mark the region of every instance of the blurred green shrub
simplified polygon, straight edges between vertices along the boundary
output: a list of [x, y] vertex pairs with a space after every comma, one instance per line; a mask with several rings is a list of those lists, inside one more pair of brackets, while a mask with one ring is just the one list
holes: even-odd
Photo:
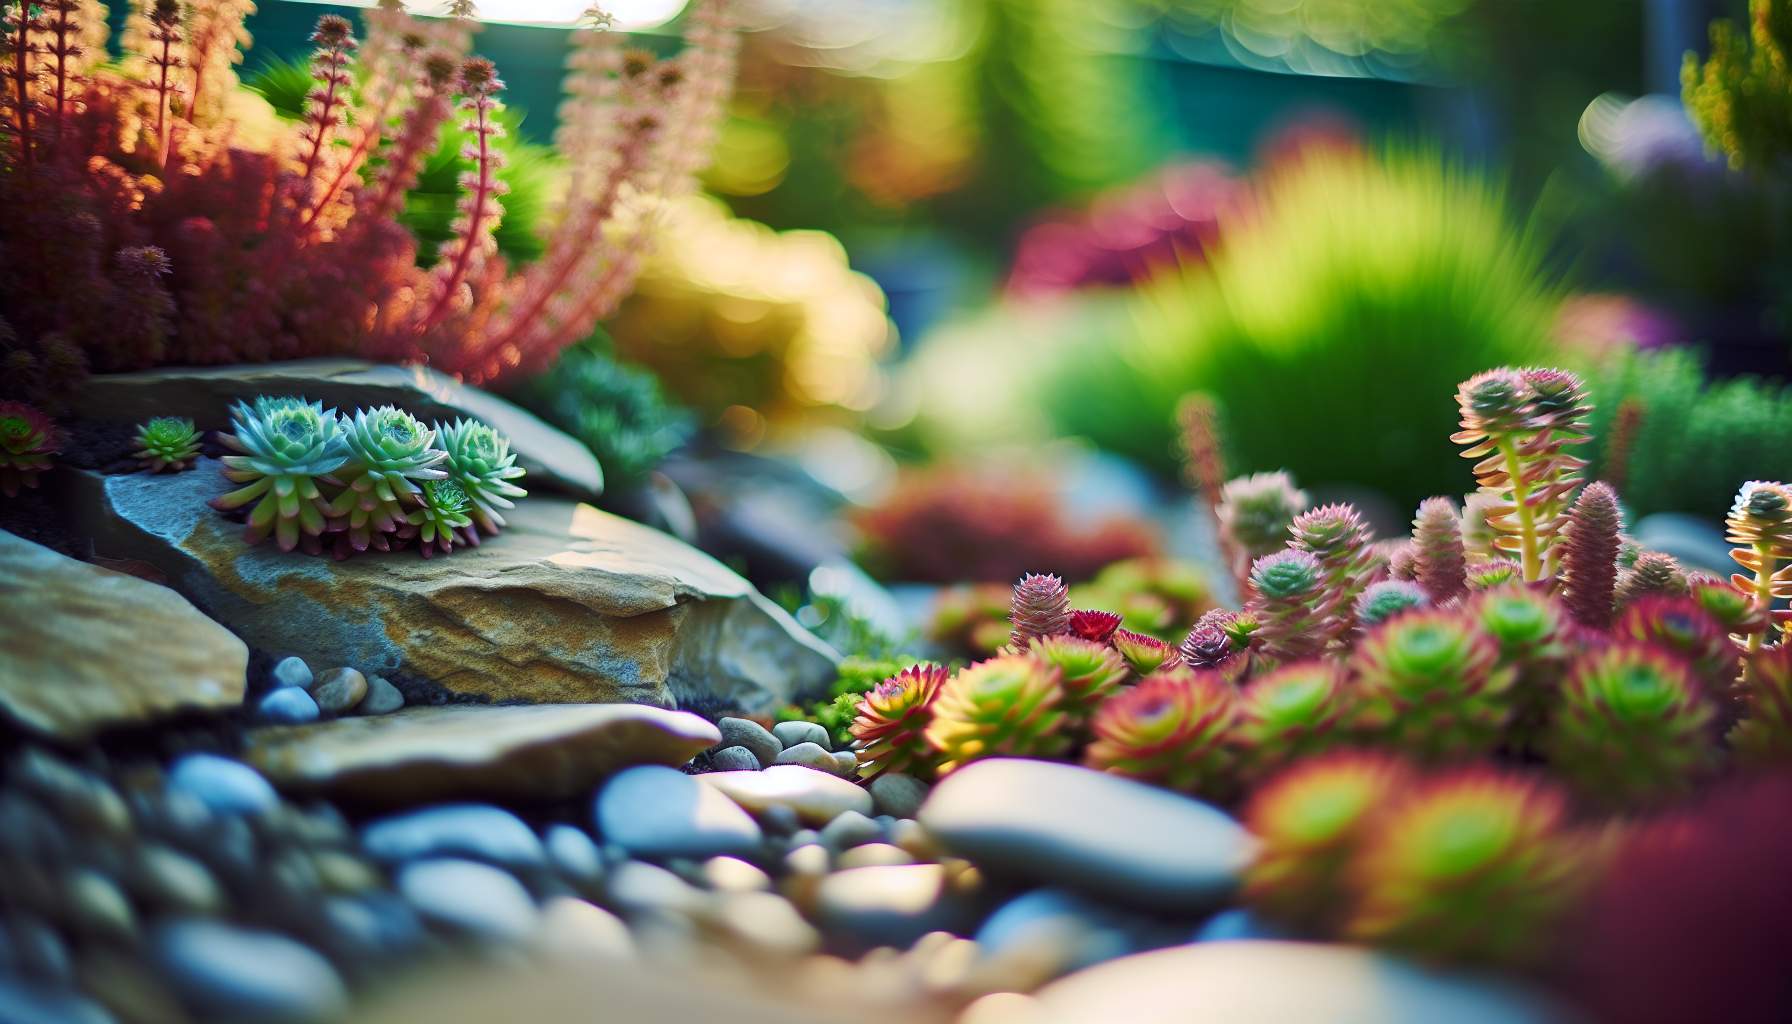
[[1792, 159], [1792, 29], [1792, 0], [1750, 0], [1748, 24], [1744, 31], [1727, 19], [1719, 19], [1710, 26], [1710, 57], [1702, 64], [1695, 54], [1687, 54], [1682, 74], [1683, 97], [1688, 111], [1712, 147], [1725, 153], [1732, 166], [1770, 175]]
[[1047, 375], [1039, 398], [1058, 428], [1168, 471], [1174, 467], [1175, 403], [1191, 390], [1212, 393], [1221, 405], [1222, 432], [1232, 473], [1285, 468], [1313, 486], [1351, 481], [1374, 487], [1402, 505], [1459, 488], [1462, 469], [1446, 442], [1458, 415], [1447, 396], [1460, 380], [1489, 367], [1561, 360], [1550, 337], [1561, 296], [1547, 268], [1544, 239], [1510, 218], [1502, 188], [1429, 150], [1371, 155], [1320, 149], [1270, 170], [1258, 188], [1255, 209], [1227, 224], [1207, 268], [1185, 267], [1144, 286], [1120, 334], [1080, 338]]
[[687, 441], [693, 428], [691, 414], [667, 403], [658, 380], [651, 372], [616, 360], [595, 339], [568, 348], [552, 369], [512, 390], [510, 397], [583, 442], [597, 457], [611, 488], [621, 490], [643, 479], [664, 457]]
[[1635, 517], [1657, 511], [1682, 511], [1716, 518], [1727, 508], [1738, 486], [1751, 479], [1788, 479], [1792, 472], [1792, 390], [1747, 377], [1707, 383], [1698, 357], [1685, 349], [1623, 355], [1587, 375], [1595, 406], [1592, 479], [1613, 475], [1606, 448], [1619, 407], [1628, 399], [1640, 406], [1641, 420], [1627, 448], [1633, 454], [1622, 469], [1624, 502]]

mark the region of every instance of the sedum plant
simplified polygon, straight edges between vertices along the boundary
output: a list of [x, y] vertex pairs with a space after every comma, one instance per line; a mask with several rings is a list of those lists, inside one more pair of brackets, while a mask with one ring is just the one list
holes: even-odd
[[1792, 648], [1783, 645], [1758, 657], [1742, 692], [1742, 716], [1728, 733], [1728, 741], [1740, 759], [1751, 765], [1784, 765], [1792, 762]]
[[1355, 891], [1343, 932], [1350, 938], [1386, 946], [1429, 959], [1524, 965], [1546, 956], [1572, 903], [1580, 879], [1579, 860], [1569, 828], [1569, 802], [1555, 787], [1476, 766], [1429, 780], [1394, 802], [1374, 829], [1367, 830], [1351, 866]]
[[61, 452], [61, 433], [49, 418], [32, 406], [20, 402], [0, 401], [0, 493], [9, 498], [16, 497], [22, 488], [37, 488], [40, 475], [50, 468], [53, 456]]
[[1050, 636], [1067, 633], [1071, 617], [1068, 588], [1058, 576], [1047, 574], [1027, 574], [1014, 586], [1010, 606], [1011, 633], [1009, 642], [1016, 650], [1025, 650], [1032, 642]]
[[1065, 709], [1078, 718], [1085, 718], [1129, 677], [1129, 664], [1116, 649], [1106, 643], [1067, 635], [1056, 635], [1035, 640], [1026, 651], [1033, 659], [1059, 669], [1065, 696]]
[[1004, 655], [962, 669], [943, 684], [933, 705], [932, 719], [925, 729], [926, 740], [939, 753], [938, 770], [942, 775], [975, 759], [994, 756], [1052, 756], [1069, 747], [1061, 672], [1025, 655]]
[[1513, 711], [1509, 694], [1515, 675], [1513, 668], [1500, 664], [1498, 644], [1475, 622], [1443, 611], [1429, 610], [1398, 616], [1367, 635], [1351, 657], [1350, 666], [1356, 678], [1357, 706], [1354, 723], [1364, 736], [1429, 761], [1461, 759], [1491, 752], [1499, 743]]
[[1640, 647], [1618, 645], [1583, 655], [1573, 666], [1562, 689], [1561, 700], [1550, 721], [1543, 743], [1552, 766], [1589, 800], [1620, 806], [1657, 801], [1684, 793], [1713, 767], [1715, 760], [1714, 709], [1686, 664], [1670, 655]]
[[1084, 754], [1084, 764], [1090, 768], [1160, 785], [1177, 791], [1211, 797], [1224, 796], [1232, 787], [1234, 753], [1226, 741], [1238, 707], [1235, 688], [1215, 673], [1176, 668], [1150, 675], [1136, 685], [1109, 697], [1097, 708], [1089, 726], [1093, 737]]
[[1244, 580], [1253, 560], [1279, 551], [1290, 540], [1289, 529], [1295, 517], [1308, 506], [1308, 495], [1295, 486], [1292, 477], [1285, 472], [1256, 473], [1229, 481], [1222, 487], [1216, 512], [1222, 545], [1226, 548], [1234, 576]]
[[1454, 503], [1447, 498], [1433, 497], [1421, 502], [1413, 523], [1413, 550], [1415, 579], [1429, 603], [1440, 605], [1461, 597], [1467, 590], [1467, 555], [1463, 538], [1463, 525]]
[[447, 479], [448, 474], [438, 467], [447, 454], [433, 446], [435, 432], [413, 416], [391, 405], [359, 411], [344, 426], [343, 435], [348, 457], [335, 474], [344, 487], [331, 504], [330, 514], [346, 524], [338, 539], [338, 551], [345, 546], [359, 553], [371, 546], [383, 551], [389, 548], [389, 535], [400, 533], [408, 521], [408, 508], [421, 502], [423, 483]]
[[[1726, 520], [1726, 540], [1736, 546], [1731, 557], [1748, 573], [1732, 575], [1732, 584], [1752, 597], [1754, 614], [1762, 618], [1770, 617], [1774, 599], [1792, 597], [1792, 538], [1792, 489], [1778, 482], [1750, 481], [1742, 486]], [[1765, 629], [1749, 632], [1744, 641], [1747, 653], [1752, 656], [1761, 649], [1767, 638]]]
[[260, 397], [250, 405], [239, 401], [231, 408], [232, 432], [219, 435], [219, 441], [238, 454], [222, 457], [224, 477], [243, 486], [211, 501], [212, 507], [229, 513], [254, 503], [248, 514], [246, 536], [251, 545], [273, 537], [281, 550], [292, 551], [303, 539], [315, 546], [326, 528], [326, 517], [335, 515], [320, 486], [338, 483], [332, 475], [342, 469], [350, 457], [346, 434], [336, 410], [299, 398]]
[[1371, 629], [1407, 611], [1427, 607], [1430, 603], [1425, 590], [1418, 584], [1398, 579], [1387, 579], [1372, 584], [1359, 596], [1354, 613], [1357, 624], [1364, 630]]
[[148, 472], [177, 472], [190, 468], [199, 455], [201, 438], [191, 418], [155, 417], [139, 426], [134, 442], [139, 449], [133, 454]]
[[1266, 657], [1282, 660], [1292, 660], [1316, 655], [1323, 649], [1332, 633], [1333, 621], [1326, 612], [1331, 603], [1327, 596], [1324, 569], [1319, 560], [1307, 551], [1291, 548], [1260, 558], [1252, 564], [1249, 576], [1251, 596], [1247, 609], [1260, 623], [1254, 639]]
[[1110, 642], [1134, 674], [1143, 677], [1176, 664], [1180, 661], [1180, 651], [1155, 637], [1121, 629], [1111, 635]]
[[849, 726], [862, 775], [869, 776], [889, 771], [926, 777], [931, 774], [933, 753], [926, 736], [934, 703], [951, 673], [943, 666], [932, 663], [920, 663], [906, 668], [884, 680], [855, 702], [856, 714]]
[[1320, 610], [1328, 622], [1334, 639], [1340, 639], [1354, 628], [1355, 599], [1374, 579], [1382, 567], [1372, 532], [1354, 506], [1338, 502], [1311, 509], [1295, 517], [1289, 528], [1292, 548], [1312, 555], [1319, 563], [1326, 597]]
[[505, 524], [501, 511], [513, 508], [516, 500], [527, 493], [513, 481], [525, 475], [525, 471], [515, 464], [516, 457], [510, 450], [509, 442], [490, 426], [464, 417], [449, 425], [435, 424], [435, 442], [445, 456], [439, 466], [466, 496], [469, 522], [461, 527], [461, 539], [468, 544], [478, 544], [480, 535], [495, 536]]
[[1465, 611], [1497, 645], [1499, 667], [1514, 673], [1511, 703], [1513, 710], [1508, 732], [1517, 747], [1532, 744], [1558, 700], [1561, 681], [1573, 652], [1572, 621], [1560, 602], [1549, 595], [1513, 582], [1478, 593]]

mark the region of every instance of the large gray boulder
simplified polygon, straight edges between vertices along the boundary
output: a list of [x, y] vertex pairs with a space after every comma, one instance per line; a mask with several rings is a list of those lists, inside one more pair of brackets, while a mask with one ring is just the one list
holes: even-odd
[[324, 358], [277, 363], [206, 367], [170, 367], [132, 373], [99, 375], [89, 378], [74, 399], [74, 412], [83, 419], [141, 422], [155, 416], [192, 417], [201, 429], [228, 429], [230, 404], [264, 395], [302, 395], [348, 414], [359, 407], [393, 404], [429, 422], [469, 417], [483, 421], [507, 437], [527, 474], [521, 485], [532, 490], [550, 488], [584, 500], [599, 496], [605, 483], [597, 459], [582, 443], [508, 401], [424, 367], [387, 365], [338, 358]]
[[163, 586], [76, 560], [7, 532], [0, 531], [0, 621], [6, 622], [4, 642], [0, 642], [0, 713], [35, 731], [67, 740], [81, 740], [102, 727], [142, 723], [183, 711], [240, 706], [244, 694], [247, 648], [241, 640], [197, 611], [184, 597]]
[[712, 558], [662, 533], [565, 498], [537, 495], [519, 501], [502, 536], [425, 561], [411, 551], [359, 556], [342, 562], [245, 544], [242, 528], [205, 504], [228, 487], [213, 459], [202, 459], [194, 471], [171, 475], [68, 473], [71, 505], [99, 555], [147, 562], [192, 601], [258, 649], [297, 654], [314, 664], [352, 665], [369, 674], [409, 673], [461, 694], [501, 701], [572, 703], [638, 702], [662, 706], [693, 702], [767, 710], [831, 681], [838, 656], [742, 579]]

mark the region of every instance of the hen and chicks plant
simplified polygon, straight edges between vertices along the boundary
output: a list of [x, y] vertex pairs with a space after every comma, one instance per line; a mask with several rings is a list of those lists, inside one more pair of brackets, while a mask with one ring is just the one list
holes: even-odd
[[199, 455], [201, 443], [201, 435], [190, 418], [155, 417], [141, 425], [135, 437], [135, 443], [139, 449], [133, 454], [148, 473], [177, 472], [190, 468]]
[[51, 467], [54, 456], [61, 452], [62, 434], [53, 421], [32, 406], [18, 402], [0, 401], [0, 494], [8, 498], [17, 497], [21, 489], [36, 488], [41, 475]]
[[343, 417], [335, 410], [302, 398], [261, 396], [252, 403], [237, 402], [231, 409], [231, 432], [219, 434], [219, 441], [236, 454], [222, 457], [225, 478], [242, 486], [209, 502], [213, 507], [230, 514], [246, 509], [247, 539], [252, 545], [272, 537], [283, 551], [323, 552], [326, 541], [337, 559], [370, 549], [388, 551], [417, 538], [423, 557], [450, 552], [456, 542], [475, 536], [481, 491], [470, 491], [462, 479], [498, 482], [519, 496], [523, 491], [506, 482], [523, 472], [512, 465], [507, 443], [487, 426], [463, 419], [450, 430], [464, 448], [468, 435], [480, 439], [470, 447], [477, 453], [500, 453], [498, 477], [491, 477], [493, 460], [475, 461], [471, 468], [453, 473], [440, 468], [451, 454], [433, 445], [441, 433], [400, 408], [384, 406]]

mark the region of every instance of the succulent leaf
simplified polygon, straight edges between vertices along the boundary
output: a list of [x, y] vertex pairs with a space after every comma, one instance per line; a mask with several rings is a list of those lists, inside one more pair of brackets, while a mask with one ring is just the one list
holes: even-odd
[[1177, 668], [1149, 676], [1136, 685], [1114, 694], [1101, 704], [1090, 723], [1094, 738], [1085, 752], [1084, 762], [1088, 767], [1212, 798], [1222, 797], [1231, 789], [1234, 754], [1226, 740], [1237, 710], [1236, 690], [1216, 673]]
[[1642, 646], [1625, 644], [1586, 653], [1572, 666], [1544, 739], [1544, 748], [1554, 769], [1570, 781], [1588, 800], [1620, 806], [1643, 804], [1683, 794], [1714, 767], [1717, 752], [1713, 724], [1716, 711], [1688, 667], [1677, 658]]
[[1499, 664], [1499, 646], [1470, 618], [1433, 609], [1401, 615], [1373, 630], [1357, 648], [1349, 664], [1358, 680], [1356, 724], [1365, 736], [1428, 761], [1460, 759], [1486, 753], [1498, 746], [1512, 713], [1513, 668]]
[[929, 743], [941, 755], [938, 770], [943, 775], [970, 761], [990, 756], [1022, 756], [1049, 757], [1061, 753], [1070, 743], [1063, 730], [1066, 718], [1061, 675], [1057, 669], [1023, 655], [1005, 655], [962, 668], [943, 685], [933, 705], [933, 715], [924, 732]]
[[857, 700], [855, 716], [849, 726], [862, 775], [871, 775], [891, 771], [926, 777], [932, 774], [933, 751], [924, 735], [931, 718], [933, 705], [950, 674], [945, 667], [932, 663], [921, 663], [906, 668], [884, 680]]

